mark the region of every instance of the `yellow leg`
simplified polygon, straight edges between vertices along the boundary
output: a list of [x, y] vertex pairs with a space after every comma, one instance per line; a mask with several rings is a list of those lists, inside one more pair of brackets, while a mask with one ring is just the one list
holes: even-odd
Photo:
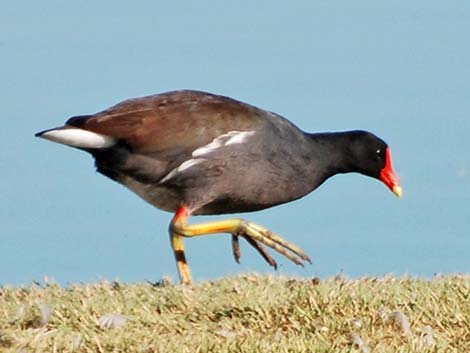
[[170, 240], [171, 244], [174, 254], [181, 283], [185, 285], [191, 285], [192, 281], [191, 272], [185, 256], [184, 249], [184, 243], [182, 235], [174, 232], [173, 229], [176, 224], [180, 226], [186, 224], [186, 221], [189, 216], [189, 211], [185, 207], [181, 207], [175, 215], [170, 225]]
[[171, 233], [171, 242], [175, 257], [177, 265], [178, 272], [180, 277], [181, 283], [187, 285], [192, 285], [191, 273], [190, 269], [185, 257], [184, 248], [183, 238], [177, 234]]
[[300, 248], [288, 242], [278, 235], [257, 224], [240, 219], [231, 219], [192, 225], [187, 225], [187, 220], [190, 214], [187, 208], [181, 207], [175, 215], [170, 225], [170, 234], [172, 247], [174, 252], [181, 282], [188, 285], [192, 283], [189, 266], [186, 261], [184, 253], [183, 237], [193, 237], [219, 233], [227, 233], [232, 234], [232, 243], [235, 259], [238, 261], [240, 257], [238, 238], [240, 236], [246, 238], [250, 245], [254, 247], [272, 267], [277, 267], [276, 263], [272, 257], [265, 251], [261, 244], [265, 245], [285, 256], [296, 264], [303, 266], [303, 261], [312, 262], [307, 254]]

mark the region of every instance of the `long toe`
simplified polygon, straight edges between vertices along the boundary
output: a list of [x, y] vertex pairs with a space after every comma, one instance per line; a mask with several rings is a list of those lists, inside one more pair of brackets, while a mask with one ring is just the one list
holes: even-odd
[[274, 259], [259, 242], [250, 237], [246, 236], [244, 237], [250, 245], [254, 247], [267, 263], [271, 266], [276, 270], [277, 270], [277, 263]]
[[300, 252], [305, 256], [300, 256], [297, 252], [290, 249], [290, 244], [284, 241], [288, 246], [284, 246], [275, 241], [269, 237], [262, 231], [258, 230], [260, 227], [263, 231], [264, 228], [258, 226], [253, 228], [253, 224], [245, 222], [241, 226], [240, 233], [245, 235], [245, 237], [250, 237], [255, 240], [273, 249], [286, 257], [296, 264], [302, 266], [303, 266], [303, 261], [308, 261], [308, 255], [307, 257], [303, 251]]
[[299, 247], [287, 241], [277, 234], [272, 232], [266, 228], [254, 223], [248, 222], [248, 227], [254, 229], [265, 237], [271, 240], [292, 252], [305, 261], [312, 263], [310, 257]]
[[239, 241], [239, 236], [235, 234], [232, 234], [231, 241], [232, 239], [232, 252], [235, 260], [238, 264], [240, 263], [241, 253]]

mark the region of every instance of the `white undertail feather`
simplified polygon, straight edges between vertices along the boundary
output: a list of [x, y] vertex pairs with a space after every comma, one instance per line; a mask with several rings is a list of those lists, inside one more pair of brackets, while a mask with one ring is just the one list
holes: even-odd
[[107, 148], [114, 145], [118, 142], [115, 138], [74, 127], [66, 126], [46, 131], [37, 135], [40, 137], [55, 142], [78, 148], [87, 148], [92, 149]]

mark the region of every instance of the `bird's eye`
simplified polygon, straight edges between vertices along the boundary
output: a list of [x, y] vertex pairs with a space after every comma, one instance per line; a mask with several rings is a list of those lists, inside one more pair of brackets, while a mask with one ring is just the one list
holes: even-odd
[[383, 156], [382, 148], [381, 150], [380, 148], [376, 150], [376, 157], [378, 160], [382, 160]]

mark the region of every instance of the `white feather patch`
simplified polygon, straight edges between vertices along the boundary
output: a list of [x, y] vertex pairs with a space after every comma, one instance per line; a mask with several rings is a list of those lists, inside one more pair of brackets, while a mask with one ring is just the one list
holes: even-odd
[[231, 131], [216, 138], [212, 142], [208, 144], [198, 148], [192, 152], [192, 156], [195, 157], [210, 153], [219, 148], [233, 144], [239, 144], [244, 142], [247, 138], [255, 133], [255, 131]]
[[255, 133], [255, 131], [231, 131], [218, 137], [208, 144], [200, 147], [193, 151], [192, 154], [193, 158], [185, 161], [176, 168], [172, 170], [162, 179], [161, 179], [160, 183], [164, 183], [176, 175], [193, 166], [197, 164], [206, 160], [205, 158], [196, 158], [208, 154], [222, 147], [234, 144], [239, 144], [245, 142], [247, 138]]
[[244, 143], [246, 139], [250, 136], [254, 135], [255, 131], [243, 131], [245, 132], [240, 132], [231, 136], [229, 140], [225, 143], [225, 145], [238, 144]]
[[173, 177], [177, 174], [197, 164], [206, 160], [207, 159], [200, 158], [196, 158], [194, 159], [190, 159], [185, 161], [176, 168], [170, 171], [164, 178], [160, 180], [160, 183], [163, 183], [167, 181]]
[[107, 148], [116, 144], [117, 140], [112, 137], [73, 127], [65, 127], [47, 131], [38, 135], [40, 137], [55, 142], [67, 145], [72, 147], [96, 149], [101, 148]]

